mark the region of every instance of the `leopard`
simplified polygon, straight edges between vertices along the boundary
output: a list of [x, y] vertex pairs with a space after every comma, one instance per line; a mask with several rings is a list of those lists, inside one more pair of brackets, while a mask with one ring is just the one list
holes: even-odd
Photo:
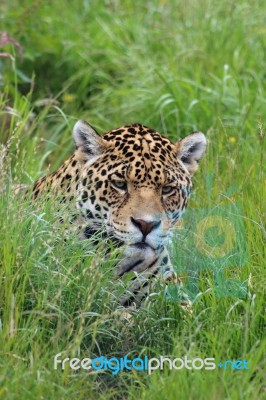
[[91, 239], [101, 231], [103, 240], [121, 249], [121, 256], [116, 265], [114, 274], [120, 278], [131, 272], [131, 289], [119, 299], [119, 304], [124, 307], [140, 306], [149, 293], [152, 282], [159, 276], [167, 286], [171, 281], [182, 288], [182, 280], [178, 276], [169, 256], [169, 239], [171, 231], [180, 220], [189, 200], [192, 187], [192, 177], [198, 168], [198, 164], [205, 151], [207, 142], [206, 137], [202, 132], [196, 131], [175, 142], [162, 135], [158, 132], [139, 123], [130, 124], [99, 134], [95, 128], [85, 121], [79, 119], [75, 124], [72, 132], [76, 148], [73, 154], [55, 171], [38, 179], [32, 189], [32, 199], [41, 198], [46, 191], [60, 197], [60, 201], [67, 205], [74, 204], [77, 221], [70, 222], [75, 225], [80, 240]]

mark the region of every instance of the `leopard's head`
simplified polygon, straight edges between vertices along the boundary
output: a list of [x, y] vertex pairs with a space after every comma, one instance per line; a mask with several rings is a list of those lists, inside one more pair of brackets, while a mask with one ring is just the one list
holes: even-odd
[[108, 132], [101, 136], [89, 125], [82, 121], [78, 121], [74, 127], [73, 134], [77, 149], [76, 154], [80, 163], [81, 180], [78, 189], [77, 206], [88, 222], [85, 235], [99, 230], [102, 226], [109, 236], [119, 243], [126, 245], [128, 255], [135, 253], [140, 253], [147, 258], [152, 257], [163, 247], [169, 235], [169, 230], [180, 218], [186, 207], [191, 189], [191, 177], [198, 167], [198, 162], [206, 149], [206, 139], [203, 133], [195, 132], [175, 143], [164, 137], [154, 130], [139, 124], [128, 125]]

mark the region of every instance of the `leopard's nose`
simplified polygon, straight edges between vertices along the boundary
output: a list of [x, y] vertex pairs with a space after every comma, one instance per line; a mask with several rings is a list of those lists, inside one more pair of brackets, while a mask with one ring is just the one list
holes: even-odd
[[144, 237], [146, 237], [152, 230], [157, 228], [161, 223], [161, 221], [150, 221], [148, 222], [141, 219], [136, 219], [132, 217], [131, 218], [131, 222], [140, 230]]

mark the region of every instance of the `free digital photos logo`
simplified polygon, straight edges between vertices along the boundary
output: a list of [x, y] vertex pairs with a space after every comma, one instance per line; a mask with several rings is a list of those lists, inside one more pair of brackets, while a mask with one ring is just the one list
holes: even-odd
[[217, 369], [217, 368], [232, 371], [249, 370], [248, 361], [246, 360], [229, 360], [216, 362], [215, 358], [195, 358], [191, 359], [186, 356], [182, 358], [171, 358], [163, 356], [159, 356], [158, 358], [150, 358], [147, 356], [130, 359], [126, 356], [119, 358], [114, 357], [108, 358], [103, 356], [91, 359], [92, 358], [85, 358], [81, 359], [77, 358], [62, 357], [62, 353], [57, 353], [54, 358], [54, 369], [64, 370], [68, 368], [75, 371], [81, 370], [102, 371], [111, 371], [112, 375], [116, 375], [121, 371], [133, 371], [146, 371], [149, 375], [155, 370], [167, 368], [171, 370], [179, 370], [183, 369], [192, 370], [204, 370], [209, 371]]

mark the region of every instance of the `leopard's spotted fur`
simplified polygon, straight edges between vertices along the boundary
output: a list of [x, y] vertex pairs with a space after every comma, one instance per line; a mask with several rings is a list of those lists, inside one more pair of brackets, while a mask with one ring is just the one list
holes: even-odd
[[127, 125], [99, 136], [89, 124], [79, 120], [74, 127], [73, 134], [77, 150], [52, 174], [38, 179], [33, 188], [33, 198], [40, 197], [46, 189], [62, 196], [63, 202], [74, 201], [83, 221], [81, 237], [88, 238], [104, 226], [105, 235], [118, 245], [125, 246], [123, 256], [117, 267], [117, 274], [122, 275], [129, 271], [134, 271], [138, 274], [142, 273], [133, 283], [130, 297], [126, 296], [121, 302], [127, 306], [141, 301], [148, 289], [148, 279], [161, 273], [168, 279], [172, 276], [174, 271], [165, 246], [171, 228], [180, 218], [187, 204], [191, 188], [191, 176], [196, 171], [198, 162], [204, 152], [206, 144], [205, 136], [199, 132], [195, 132], [174, 144], [154, 130], [139, 124]]

